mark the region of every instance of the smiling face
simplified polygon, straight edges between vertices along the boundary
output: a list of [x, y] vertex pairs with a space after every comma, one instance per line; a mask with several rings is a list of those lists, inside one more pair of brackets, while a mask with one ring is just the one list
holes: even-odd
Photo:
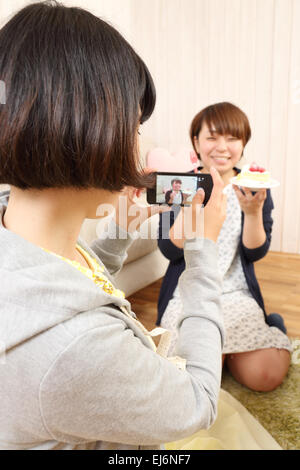
[[174, 181], [172, 185], [172, 189], [175, 191], [180, 191], [181, 189], [181, 183], [182, 185], [181, 181]]
[[242, 155], [244, 147], [243, 140], [231, 135], [222, 135], [217, 133], [213, 125], [209, 128], [205, 122], [204, 122], [198, 137], [194, 137], [194, 144], [197, 152], [200, 156], [205, 170], [209, 171], [213, 165], [219, 172], [222, 176], [232, 171], [233, 167], [238, 163]]

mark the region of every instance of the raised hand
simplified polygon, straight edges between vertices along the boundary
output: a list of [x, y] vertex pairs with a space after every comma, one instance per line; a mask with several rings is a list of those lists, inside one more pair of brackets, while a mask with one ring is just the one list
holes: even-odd
[[224, 184], [217, 170], [212, 167], [211, 170], [214, 186], [209, 201], [204, 209], [201, 208], [205, 197], [205, 192], [201, 189], [198, 190], [194, 197], [190, 207], [185, 207], [181, 210], [174, 223], [170, 231], [170, 240], [179, 248], [183, 248], [185, 240], [193, 238], [202, 237], [210, 239], [216, 243], [220, 231], [226, 217], [226, 211], [227, 199], [223, 192]]
[[[137, 202], [143, 191], [142, 189], [137, 189], [133, 187], [125, 187], [120, 193], [116, 210], [115, 218], [117, 224], [128, 232], [133, 232], [139, 230], [141, 224], [154, 215], [163, 212], [170, 211], [170, 207], [157, 205], [148, 205], [146, 202], [141, 204]], [[148, 168], [143, 171], [148, 173], [152, 173], [156, 171]]]
[[242, 188], [242, 191], [238, 186], [234, 185], [233, 186], [241, 208], [245, 215], [255, 215], [259, 214], [262, 210], [267, 194], [266, 189], [262, 189], [258, 191], [253, 195], [251, 190], [248, 188]]

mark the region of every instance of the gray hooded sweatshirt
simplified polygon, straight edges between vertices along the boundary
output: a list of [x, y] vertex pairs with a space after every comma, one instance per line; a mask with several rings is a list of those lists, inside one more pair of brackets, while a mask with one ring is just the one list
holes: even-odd
[[[149, 339], [137, 325], [128, 301], [108, 294], [73, 266], [3, 227], [2, 218], [8, 203], [9, 191], [0, 193], [0, 445], [1, 449], [155, 449], [166, 443], [186, 437], [201, 429], [207, 428], [215, 421], [221, 375], [221, 355], [224, 335], [220, 301], [221, 284], [217, 271], [217, 246], [211, 241], [205, 239], [202, 247], [198, 240], [185, 242], [186, 268], [179, 281], [184, 310], [180, 320], [180, 332], [177, 354], [186, 360], [186, 370], [179, 370], [173, 363], [154, 352]], [[129, 234], [125, 239], [111, 239], [108, 232], [106, 239], [96, 240], [90, 249], [80, 238], [77, 242], [104, 267], [109, 278], [120, 269], [126, 257], [126, 251], [132, 240]], [[112, 221], [111, 231], [116, 233]]]

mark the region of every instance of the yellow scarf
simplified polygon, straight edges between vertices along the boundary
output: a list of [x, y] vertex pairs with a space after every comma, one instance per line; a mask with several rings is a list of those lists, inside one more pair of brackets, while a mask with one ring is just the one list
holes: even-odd
[[108, 294], [117, 297], [121, 298], [125, 298], [124, 292], [120, 290], [115, 288], [111, 282], [104, 273], [104, 267], [99, 265], [96, 259], [91, 257], [84, 249], [77, 244], [76, 247], [79, 252], [80, 252], [87, 262], [90, 268], [86, 268], [78, 262], [64, 257], [57, 254], [46, 249], [43, 251], [53, 254], [63, 260], [77, 268], [81, 272], [89, 278], [104, 291]]
[[[115, 288], [108, 278], [104, 275], [104, 267], [99, 265], [95, 258], [93, 258], [81, 247], [77, 243], [76, 247], [85, 259], [90, 267], [90, 269], [83, 266], [80, 263], [61, 256], [48, 250], [43, 248], [47, 252], [53, 254], [63, 260], [72, 265], [88, 277], [97, 285], [107, 293], [116, 297], [125, 298], [124, 292]], [[178, 357], [167, 357], [168, 350], [170, 345], [171, 337], [171, 332], [159, 327], [154, 329], [150, 332], [145, 328], [143, 324], [129, 314], [126, 308], [122, 306], [120, 306], [121, 311], [133, 321], [143, 332], [149, 339], [152, 349], [158, 354], [164, 357], [171, 362], [173, 362], [180, 370], [185, 370], [186, 360]], [[157, 348], [152, 338], [156, 336], [161, 336], [161, 338]]]

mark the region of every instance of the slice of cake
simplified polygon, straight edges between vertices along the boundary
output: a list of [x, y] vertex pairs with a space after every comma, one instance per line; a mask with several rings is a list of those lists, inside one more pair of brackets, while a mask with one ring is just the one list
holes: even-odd
[[261, 184], [270, 183], [271, 179], [270, 173], [263, 168], [259, 166], [254, 163], [250, 164], [252, 165], [245, 165], [242, 169], [240, 173], [235, 177], [236, 184], [240, 184], [243, 185], [256, 183]]

